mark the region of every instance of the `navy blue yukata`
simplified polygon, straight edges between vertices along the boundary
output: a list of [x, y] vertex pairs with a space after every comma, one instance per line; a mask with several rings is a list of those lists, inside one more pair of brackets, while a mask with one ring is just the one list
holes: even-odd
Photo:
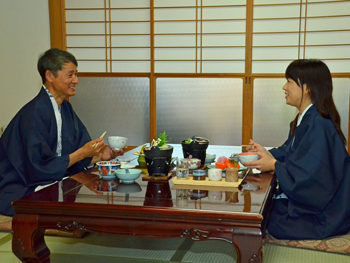
[[297, 126], [293, 137], [289, 136], [287, 140], [281, 147], [269, 150], [277, 160], [275, 167], [275, 173], [279, 183], [277, 198], [274, 202], [270, 219], [267, 230], [275, 237], [281, 239], [321, 239], [335, 235], [343, 234], [350, 230], [350, 157], [339, 135], [331, 121], [322, 117], [314, 105], [308, 109], [299, 126]]
[[63, 177], [72, 175], [82, 171], [87, 166], [91, 163], [92, 158], [86, 158], [68, 168], [69, 160], [69, 155], [91, 140], [91, 139], [85, 127], [73, 110], [71, 104], [65, 99], [61, 106], [62, 126], [62, 149], [61, 156], [57, 156], [56, 152], [57, 142], [57, 125], [53, 106], [47, 93], [42, 87], [39, 94], [21, 109], [12, 120], [6, 129], [0, 140], [0, 214], [12, 216], [15, 212], [10, 203], [32, 193], [37, 186], [52, 183], [56, 181], [60, 181]]

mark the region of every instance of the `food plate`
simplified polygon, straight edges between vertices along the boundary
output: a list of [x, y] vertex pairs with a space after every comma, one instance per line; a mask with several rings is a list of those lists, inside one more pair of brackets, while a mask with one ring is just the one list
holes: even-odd
[[[244, 166], [240, 164], [239, 172], [246, 170], [247, 170], [247, 167]], [[208, 165], [206, 166], [210, 169], [215, 168], [217, 168], [215, 164], [213, 165]]]

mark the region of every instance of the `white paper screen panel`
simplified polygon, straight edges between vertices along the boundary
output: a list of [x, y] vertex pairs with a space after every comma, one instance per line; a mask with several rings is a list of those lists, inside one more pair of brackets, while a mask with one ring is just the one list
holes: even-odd
[[240, 145], [242, 138], [242, 93], [243, 83], [242, 79], [190, 78], [157, 78], [157, 128], [158, 134], [166, 130], [170, 143], [179, 143], [183, 140], [191, 137], [195, 135], [204, 137], [209, 139], [211, 145]]
[[154, 28], [155, 34], [180, 34], [196, 33], [196, 22], [194, 21], [173, 21], [171, 22], [155, 22], [154, 24]]
[[[243, 20], [233, 20], [221, 21], [215, 20], [217, 21], [203, 21], [202, 24], [202, 33], [212, 33], [216, 34], [219, 33], [245, 33], [246, 27], [246, 22]], [[236, 37], [236, 35], [233, 36]], [[230, 42], [233, 43], [235, 42]]]
[[[66, 18], [67, 50], [71, 52], [77, 57], [79, 64], [79, 68], [81, 72], [150, 72], [150, 12], [149, 8], [150, 4], [149, 0], [117, 1], [113, 0], [109, 1], [87, 1], [65, 0], [66, 10]], [[111, 9], [109, 9], [109, 2]]]
[[137, 60], [135, 59], [144, 60], [149, 60], [150, 58], [149, 48], [112, 48], [112, 56], [114, 59], [123, 60]]
[[[332, 72], [349, 72], [350, 68], [350, 1], [303, 1], [301, 6], [299, 0], [281, 1], [258, 0], [254, 2], [253, 41], [253, 52], [252, 73], [283, 73], [284, 68], [282, 65], [287, 64], [292, 60], [300, 58], [317, 58], [326, 61]], [[299, 19], [300, 13], [302, 18]]]
[[150, 72], [150, 62], [148, 61], [113, 61], [112, 63], [112, 67], [114, 72]]
[[[78, 70], [81, 72], [88, 72], [86, 73], [93, 72], [108, 72], [109, 66], [106, 66], [106, 62], [104, 61], [87, 61], [81, 60], [79, 61], [78, 62]], [[68, 52], [70, 52], [70, 49], [68, 49]]]
[[[150, 39], [149, 35], [123, 35], [119, 36], [112, 36], [113, 47], [150, 47]], [[149, 49], [148, 52], [150, 52]]]
[[170, 0], [165, 1], [163, 0], [154, 0], [154, 7], [166, 7], [183, 6], [196, 6], [196, 2], [197, 0]]
[[[74, 54], [75, 57], [79, 57], [82, 60], [105, 60], [106, 56], [106, 53], [104, 48], [90, 48], [86, 50], [82, 50], [81, 48], [69, 48], [68, 51], [73, 54]], [[80, 62], [80, 60], [78, 63], [80, 68]], [[78, 70], [81, 71], [80, 69]]]
[[111, 21], [149, 21], [150, 19], [150, 14], [149, 9], [118, 9], [116, 10], [112, 9], [111, 12]]
[[155, 64], [155, 72], [160, 73], [166, 73], [170, 72], [175, 73], [180, 73], [184, 72], [195, 73], [196, 71], [196, 65], [194, 61], [156, 61]]
[[230, 47], [222, 47], [220, 48], [203, 48], [202, 51], [202, 56], [203, 60], [219, 60], [217, 59], [224, 60], [235, 60], [239, 59], [243, 61], [244, 61], [245, 55], [245, 49], [244, 47], [240, 48]]
[[154, 39], [155, 45], [155, 46], [160, 47], [174, 47], [175, 45], [179, 47], [196, 46], [196, 36], [194, 35], [156, 35]]
[[130, 1], [120, 0], [111, 0], [111, 8], [129, 8], [140, 7], [144, 7], [148, 8], [149, 6], [149, 0], [134, 0]]
[[[289, 125], [291, 121], [293, 121], [298, 112], [296, 108], [288, 105], [285, 103], [284, 92], [282, 88], [286, 81], [285, 79], [255, 79], [254, 82], [253, 130], [253, 139], [258, 143], [270, 147], [276, 147], [282, 145], [287, 138], [290, 126]], [[350, 84], [350, 79], [333, 79], [334, 90], [333, 95], [334, 101], [342, 120], [341, 124], [342, 130], [345, 136], [348, 137], [349, 112]]]
[[350, 5], [350, 1], [340, 1], [338, 2], [329, 3], [327, 2], [316, 4], [309, 4], [308, 7], [307, 11], [307, 15], [311, 17], [316, 16], [328, 16], [333, 15], [331, 16], [342, 15], [349, 15]]
[[[106, 41], [106, 40], [105, 36], [101, 35], [102, 36], [91, 36], [85, 35], [87, 36], [68, 36], [67, 39], [67, 46], [70, 48], [75, 47], [79, 48], [79, 46], [83, 52], [84, 50], [88, 52], [89, 49], [86, 49], [86, 47], [92, 47], [90, 48], [99, 47], [106, 47], [106, 45], [109, 45], [109, 41]], [[79, 59], [81, 58], [79, 57], [78, 57]], [[85, 47], [83, 48], [80, 47]]]
[[[154, 35], [155, 57], [155, 73], [244, 73], [246, 69], [245, 65], [246, 53], [246, 1], [218, 0], [170, 0], [164, 1], [154, 0]], [[328, 61], [332, 72], [350, 72], [350, 1], [314, 1], [298, 0], [255, 0], [253, 11], [253, 40], [252, 73], [283, 73], [284, 65], [297, 58], [317, 58]], [[143, 61], [147, 60], [151, 64], [150, 0], [116, 1], [101, 0], [91, 1], [66, 0], [66, 18], [67, 48], [80, 48], [82, 52], [77, 52], [77, 58], [89, 66], [89, 72], [148, 72], [152, 68]], [[128, 52], [126, 48], [124, 54], [110, 50], [110, 46], [114, 48], [122, 48], [139, 47], [144, 49]], [[92, 55], [96, 48], [104, 48], [104, 59], [109, 65], [97, 63], [101, 56], [100, 51]], [[112, 66], [129, 59], [127, 71], [120, 65]], [[175, 48], [184, 49], [173, 54]], [[115, 58], [111, 53], [118, 54]], [[80, 57], [83, 52], [87, 53]]]
[[212, 35], [204, 34], [202, 37], [202, 43], [203, 47], [210, 46], [230, 46], [239, 47], [243, 48], [243, 57], [244, 59], [245, 41], [245, 34], [220, 34]]
[[[99, 34], [103, 34], [106, 32], [104, 23], [66, 23], [66, 28], [67, 34], [69, 31], [69, 34], [83, 34], [81, 35], [88, 34], [94, 35]], [[68, 37], [72, 37], [71, 36], [67, 36], [67, 38], [68, 40]], [[85, 41], [80, 41], [83, 42]]]
[[230, 0], [198, 0], [198, 4], [199, 3], [202, 1], [202, 5], [205, 6], [212, 6], [229, 5], [246, 5], [246, 0], [233, 0], [235, 1]]
[[[313, 32], [307, 33], [306, 38], [306, 45], [323, 45], [342, 44], [350, 44], [350, 31], [346, 31], [342, 32], [332, 31], [334, 32]], [[349, 25], [349, 30], [350, 28], [350, 23]]]
[[224, 6], [220, 7], [204, 7], [202, 8], [203, 14], [203, 19], [245, 19], [246, 15], [246, 7], [244, 6], [231, 6], [233, 7], [227, 6]]
[[195, 20], [196, 18], [196, 8], [194, 7], [190, 8], [172, 9], [155, 9], [154, 11], [154, 15], [157, 21], [158, 20]]
[[202, 70], [203, 72], [220, 73], [244, 73], [244, 68], [245, 64], [244, 61], [203, 61], [202, 64]]
[[105, 2], [105, 0], [83, 0], [85, 1], [77, 0], [65, 0], [65, 7], [68, 8], [104, 8]]
[[127, 34], [125, 35], [134, 34], [139, 34], [141, 35], [146, 34], [150, 34], [150, 22], [122, 22], [120, 23], [112, 23], [111, 26], [111, 33], [114, 34]]
[[285, 19], [281, 20], [277, 20], [279, 21], [277, 23], [276, 20], [257, 20], [253, 21], [253, 29], [255, 33], [264, 32], [295, 32], [299, 30], [299, 20], [295, 19]]
[[104, 78], [80, 77], [77, 89], [77, 95], [70, 98], [73, 107], [79, 117], [87, 128], [91, 137], [98, 138], [104, 131], [108, 131], [104, 139], [107, 144], [107, 137], [113, 135], [126, 136], [129, 140], [128, 145], [140, 145], [149, 140], [149, 127], [150, 123], [149, 104], [149, 78]]
[[[276, 4], [277, 1], [275, 0], [254, 0], [254, 4], [256, 5], [269, 4]], [[294, 3], [299, 4], [300, 2], [300, 0], [278, 0], [278, 3], [283, 4], [287, 4]], [[330, 2], [335, 1], [333, 2], [337, 2], [340, 0], [307, 0], [308, 3], [321, 2]], [[306, 0], [303, 0], [304, 4]]]
[[104, 22], [105, 20], [105, 10], [67, 10], [66, 13], [66, 21], [76, 22], [81, 21], [79, 22], [86, 21], [94, 21], [92, 22], [100, 21]]

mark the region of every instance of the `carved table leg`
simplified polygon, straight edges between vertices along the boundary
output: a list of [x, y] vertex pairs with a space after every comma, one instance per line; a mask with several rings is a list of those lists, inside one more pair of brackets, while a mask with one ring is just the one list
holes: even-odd
[[259, 230], [253, 230], [253, 229], [241, 231], [239, 229], [235, 231], [233, 232], [235, 232], [233, 236], [233, 242], [236, 246], [239, 258], [238, 261], [240, 263], [261, 263], [263, 262], [262, 255], [262, 240], [261, 231]]
[[38, 229], [38, 215], [26, 215], [16, 214], [12, 221], [12, 230], [13, 234], [12, 247], [13, 252], [22, 262], [26, 262], [30, 263], [35, 262], [50, 262], [50, 252], [45, 243], [44, 236], [45, 229]]

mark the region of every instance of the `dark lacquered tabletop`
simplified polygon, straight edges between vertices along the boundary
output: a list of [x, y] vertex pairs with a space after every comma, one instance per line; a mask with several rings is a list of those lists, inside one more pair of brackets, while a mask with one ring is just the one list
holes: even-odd
[[[60, 182], [43, 189], [38, 192], [24, 198], [22, 200], [40, 202], [83, 203], [100, 204], [132, 206], [152, 206], [191, 210], [202, 210], [219, 212], [248, 213], [261, 213], [262, 207], [265, 201], [266, 193], [269, 192], [271, 183], [274, 179], [274, 176], [270, 174], [248, 174], [243, 182], [237, 187], [201, 187], [174, 185], [172, 179], [155, 182], [145, 180], [146, 175], [142, 174], [133, 184], [124, 184], [117, 179], [107, 180], [101, 179], [96, 169], [92, 169], [75, 175]], [[187, 180], [192, 180], [191, 177]]]

